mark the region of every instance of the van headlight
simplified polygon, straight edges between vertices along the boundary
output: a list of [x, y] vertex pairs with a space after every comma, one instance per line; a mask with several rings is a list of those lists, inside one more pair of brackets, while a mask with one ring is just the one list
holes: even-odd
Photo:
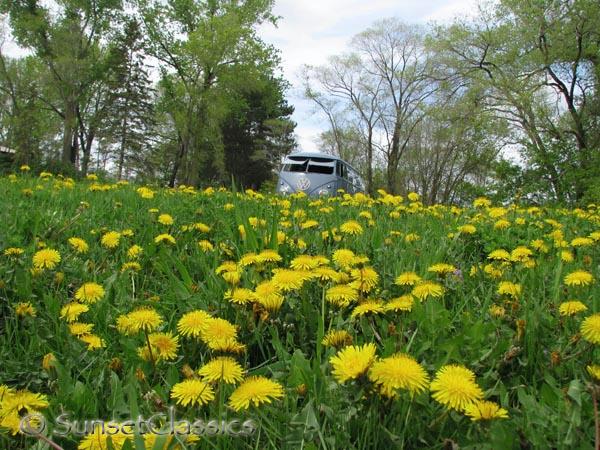
[[322, 188], [318, 191], [318, 195], [320, 196], [329, 195], [330, 193], [329, 189], [323, 188]]
[[283, 182], [280, 183], [279, 191], [282, 193], [288, 193], [290, 188], [288, 184]]

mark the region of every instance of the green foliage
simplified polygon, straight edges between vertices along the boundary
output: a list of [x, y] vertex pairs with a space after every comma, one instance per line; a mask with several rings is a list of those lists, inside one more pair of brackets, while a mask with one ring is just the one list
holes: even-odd
[[[5, 208], [0, 208], [0, 250], [19, 246], [25, 254], [0, 257], [2, 276], [0, 288], [0, 384], [48, 395], [50, 406], [42, 411], [50, 421], [66, 410], [75, 418], [123, 419], [167, 411], [173, 386], [185, 379], [186, 365], [195, 371], [216, 354], [198, 340], [180, 336], [177, 358], [154, 365], [140, 357], [137, 349], [144, 346], [144, 336], [127, 336], [116, 331], [117, 317], [140, 307], [154, 307], [165, 320], [160, 331], [177, 333], [177, 323], [185, 313], [199, 308], [235, 324], [246, 352], [236, 357], [250, 375], [263, 375], [285, 386], [285, 398], [238, 413], [225, 406], [234, 386], [214, 385], [219, 396], [207, 406], [177, 407], [177, 418], [253, 418], [259, 430], [247, 439], [216, 435], [188, 448], [248, 449], [253, 448], [441, 448], [452, 444], [465, 448], [592, 448], [594, 440], [593, 385], [585, 369], [588, 364], [599, 364], [598, 349], [579, 336], [582, 317], [598, 312], [598, 239], [591, 245], [569, 248], [575, 260], [568, 263], [561, 260], [562, 244], [550, 235], [560, 229], [566, 242], [598, 232], [598, 209], [576, 210], [512, 206], [504, 208], [393, 205], [389, 197], [372, 200], [342, 197], [325, 202], [333, 211], [323, 211], [324, 202], [221, 191], [157, 190], [153, 199], [143, 199], [130, 184], [103, 185], [89, 180], [72, 184], [56, 178], [42, 179], [24, 174], [0, 180]], [[267, 315], [258, 306], [234, 304], [224, 297], [231, 285], [215, 272], [218, 265], [267, 248], [275, 249], [284, 261], [241, 267], [240, 287], [252, 288], [272, 276], [271, 268], [286, 268], [299, 255], [322, 255], [331, 260], [334, 251], [345, 247], [370, 259], [363, 264], [375, 268], [380, 280], [369, 296], [388, 301], [410, 291], [411, 287], [396, 285], [395, 277], [409, 270], [445, 286], [444, 296], [414, 302], [412, 310], [351, 317], [354, 304], [344, 309], [331, 304], [323, 297], [334, 282], [314, 279], [287, 293], [282, 308]], [[331, 330], [347, 330], [356, 345], [375, 342], [380, 359], [402, 351], [415, 357], [431, 377], [444, 364], [459, 363], [472, 369], [487, 398], [508, 409], [509, 418], [474, 423], [462, 413], [446, 410], [426, 391], [414, 396], [402, 391], [395, 400], [379, 396], [365, 376], [340, 385], [333, 376], [330, 359], [338, 350], [322, 345], [323, 335]], [[83, 282], [101, 283], [106, 294], [77, 320], [90, 323], [105, 345], [92, 351], [71, 332], [60, 311]], [[535, 265], [529, 267], [518, 261], [490, 264], [489, 252], [501, 248], [512, 250], [519, 246], [529, 246]], [[32, 257], [41, 245], [60, 251], [61, 261], [54, 270], [32, 271]], [[358, 220], [364, 229], [363, 235], [339, 235], [339, 241], [323, 238], [322, 231], [332, 232], [348, 220]], [[12, 450], [36, 446], [35, 438], [0, 434], [0, 447]], [[580, 268], [593, 274], [595, 282], [587, 286], [566, 286], [564, 276]], [[589, 310], [570, 317], [559, 315], [559, 303], [575, 298], [585, 303]], [[126, 251], [133, 243], [143, 247], [139, 271], [121, 271], [123, 264], [131, 261]], [[523, 293], [515, 299], [496, 292], [500, 280], [520, 283]], [[125, 230], [117, 247], [109, 250], [100, 243], [104, 232]], [[441, 277], [427, 268], [441, 262], [452, 263], [459, 271]], [[76, 253], [67, 239], [80, 236], [90, 245], [88, 253]], [[66, 450], [76, 449], [82, 437], [52, 437]], [[36, 316], [17, 316], [16, 306], [27, 301], [36, 309]], [[175, 222], [171, 226], [160, 224], [152, 208], [171, 215]], [[154, 242], [155, 236], [167, 232], [173, 234], [175, 245]], [[51, 351], [57, 359], [53, 368], [42, 369], [43, 357]], [[499, 212], [512, 224], [506, 229], [495, 228]], [[457, 233], [457, 227], [470, 223], [476, 227], [475, 234]], [[197, 241], [208, 240], [215, 249], [202, 251]], [[502, 271], [501, 278], [482, 268], [489, 264]], [[318, 228], [302, 228], [305, 219], [317, 220]], [[501, 317], [490, 313], [493, 305], [506, 308]], [[212, 225], [209, 231], [201, 231], [192, 225], [201, 222]], [[404, 237], [416, 232], [421, 239], [410, 242]], [[532, 241], [540, 239], [546, 248], [534, 249]], [[368, 210], [374, 222], [358, 215]], [[238, 231], [241, 224], [247, 232], [244, 238]]]

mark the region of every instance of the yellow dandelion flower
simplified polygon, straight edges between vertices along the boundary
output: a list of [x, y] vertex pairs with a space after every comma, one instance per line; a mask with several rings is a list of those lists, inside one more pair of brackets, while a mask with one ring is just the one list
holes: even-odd
[[586, 286], [594, 282], [594, 278], [589, 272], [581, 270], [572, 272], [564, 277], [564, 283], [568, 286]]
[[476, 198], [473, 202], [473, 206], [476, 207], [490, 207], [492, 203], [490, 200], [484, 197], [478, 197], [480, 198]]
[[585, 304], [579, 301], [568, 301], [562, 303], [559, 307], [559, 312], [561, 316], [571, 316], [576, 314], [580, 312], [586, 311], [588, 309]]
[[42, 368], [46, 371], [50, 371], [54, 366], [55, 368], [55, 362], [57, 361], [55, 355], [52, 353], [48, 353], [43, 357], [42, 362]]
[[193, 227], [194, 229], [202, 233], [206, 233], [210, 232], [211, 228], [211, 227], [203, 223], [199, 222], [198, 222], [193, 225]]
[[586, 367], [587, 371], [591, 377], [597, 381], [597, 382], [600, 381], [600, 366], [598, 365], [590, 365]]
[[222, 339], [237, 339], [237, 327], [224, 319], [211, 317], [206, 321], [206, 325], [200, 330], [200, 336], [203, 341], [208, 344], [212, 341]]
[[410, 271], [411, 272], [404, 272], [397, 276], [394, 282], [395, 284], [403, 286], [412, 286], [421, 281], [421, 277], [414, 272]]
[[173, 225], [174, 221], [173, 217], [171, 215], [167, 214], [160, 214], [157, 219], [157, 220], [160, 224], [168, 226]]
[[155, 237], [154, 242], [158, 244], [164, 242], [165, 242], [171, 245], [175, 245], [176, 241], [174, 237], [166, 232]]
[[527, 260], [533, 256], [533, 252], [527, 247], [523, 246], [519, 246], [512, 251], [510, 256], [510, 260], [513, 262], [523, 262]]
[[331, 330], [323, 337], [322, 341], [322, 345], [326, 347], [330, 347], [341, 348], [348, 345], [352, 344], [353, 340], [352, 336], [345, 330]]
[[356, 262], [355, 263], [356, 256], [354, 252], [350, 250], [346, 249], [338, 249], [333, 253], [332, 258], [334, 262], [337, 266], [345, 269], [353, 266]]
[[242, 305], [247, 304], [255, 300], [255, 296], [253, 291], [249, 289], [245, 288], [236, 288], [232, 290], [227, 290], [224, 295], [225, 299], [233, 303]]
[[101, 244], [105, 247], [111, 249], [116, 248], [119, 244], [121, 236], [121, 233], [115, 231], [111, 231], [104, 234], [101, 239]]
[[284, 299], [283, 295], [279, 293], [278, 289], [273, 283], [269, 281], [265, 281], [256, 286], [254, 293], [254, 297], [256, 302], [263, 306], [266, 310], [270, 312], [274, 312], [280, 309], [283, 303]]
[[420, 364], [409, 355], [401, 353], [397, 353], [387, 358], [382, 359], [374, 363], [369, 371], [368, 376], [371, 381], [379, 387], [382, 394], [387, 397], [396, 397], [398, 389], [406, 390], [413, 394], [417, 394], [423, 391], [427, 388], [429, 381], [429, 377], [427, 373]]
[[407, 233], [404, 238], [405, 242], [409, 243], [418, 241], [421, 239], [419, 235], [416, 233]]
[[257, 256], [257, 262], [262, 263], [273, 263], [282, 261], [282, 257], [274, 250], [262, 250]]
[[494, 229], [501, 230], [509, 228], [511, 224], [511, 222], [505, 219], [500, 219], [494, 223]]
[[35, 317], [36, 315], [36, 310], [34, 306], [29, 302], [19, 302], [15, 307], [15, 314], [19, 317], [24, 317], [28, 316]]
[[237, 270], [232, 270], [234, 271], [230, 271], [222, 272], [221, 274], [222, 278], [229, 284], [232, 285], [236, 285], [240, 282], [241, 278], [241, 272]]
[[137, 245], [133, 245], [128, 249], [127, 253], [127, 257], [130, 259], [137, 259], [142, 254], [143, 250], [142, 246]]
[[15, 247], [11, 247], [6, 249], [5, 249], [3, 253], [5, 256], [12, 257], [16, 257], [22, 255], [24, 252], [25, 251], [21, 248]]
[[371, 267], [363, 267], [359, 269], [352, 269], [350, 274], [352, 281], [351, 285], [361, 292], [369, 292], [373, 290], [376, 286], [379, 280], [379, 276], [375, 270]]
[[464, 234], [475, 234], [477, 230], [475, 226], [471, 224], [464, 224], [466, 225], [459, 226], [458, 229], [457, 229], [459, 233]]
[[35, 269], [41, 269], [39, 270], [48, 269], [54, 269], [59, 262], [61, 261], [61, 257], [58, 251], [50, 248], [45, 248], [35, 253], [33, 257], [33, 265]]
[[428, 281], [426, 281], [418, 284], [412, 289], [411, 294], [422, 302], [430, 296], [435, 298], [440, 297], [444, 294], [444, 288], [440, 284]]
[[81, 314], [85, 313], [85, 312], [89, 311], [89, 307], [85, 304], [80, 303], [76, 302], [72, 302], [62, 306], [60, 314], [60, 318], [64, 319], [68, 322], [75, 322]]
[[457, 365], [446, 365], [438, 370], [434, 379], [431, 383], [430, 388], [433, 398], [447, 408], [463, 411], [467, 405], [483, 398], [483, 392], [476, 382], [474, 373], [470, 370], [463, 366]]
[[314, 269], [321, 265], [321, 260], [317, 258], [310, 255], [300, 255], [292, 260], [290, 263], [290, 267], [294, 270], [305, 271], [309, 271]]
[[200, 337], [202, 331], [207, 325], [212, 318], [206, 311], [200, 310], [194, 310], [183, 315], [182, 318], [178, 321], [177, 328], [178, 332], [183, 336]]
[[584, 339], [594, 344], [600, 344], [600, 312], [592, 315], [585, 318], [580, 327], [580, 331]]
[[236, 360], [230, 357], [221, 356], [211, 360], [201, 368], [198, 370], [198, 374], [207, 382], [215, 382], [222, 381], [228, 384], [235, 384], [243, 380], [243, 368]]
[[121, 267], [121, 271], [122, 273], [128, 271], [137, 272], [141, 270], [141, 266], [138, 262], [132, 261], [133, 262], [128, 262], [124, 263]]
[[385, 306], [383, 302], [378, 300], [371, 300], [363, 302], [354, 308], [351, 314], [351, 318], [360, 317], [369, 314], [379, 314], [385, 312]]
[[348, 346], [343, 348], [335, 355], [330, 358], [330, 363], [333, 368], [332, 374], [339, 383], [344, 383], [345, 381], [355, 379], [366, 373], [375, 360], [376, 347], [371, 342], [362, 346]]
[[241, 267], [246, 267], [258, 263], [258, 254], [252, 252], [250, 253], [245, 254], [239, 259], [238, 264]]
[[329, 267], [323, 266], [315, 268], [312, 272], [316, 279], [322, 282], [328, 282], [330, 281], [338, 283], [341, 281], [340, 273], [333, 269]]
[[195, 379], [188, 379], [173, 386], [170, 397], [176, 400], [177, 405], [188, 406], [192, 406], [196, 405], [201, 406], [213, 400], [215, 396], [213, 389], [209, 384], [203, 381]]
[[489, 312], [492, 317], [500, 318], [504, 317], [504, 316], [506, 312], [504, 307], [497, 305], [491, 305], [489, 309]]
[[465, 415], [471, 418], [472, 421], [487, 420], [508, 418], [508, 411], [493, 402], [482, 400], [478, 400], [474, 402], [466, 405], [464, 409]]
[[117, 327], [122, 334], [133, 335], [141, 331], [152, 332], [163, 324], [163, 319], [157, 311], [151, 308], [141, 308], [128, 313], [130, 314], [119, 316], [117, 319]]
[[149, 361], [153, 358], [155, 361], [172, 360], [177, 358], [177, 352], [179, 345], [179, 337], [170, 333], [151, 333], [148, 337], [152, 351], [152, 358], [147, 345], [138, 349], [138, 353], [142, 359]]
[[83, 239], [75, 237], [72, 237], [68, 239], [68, 241], [69, 245], [78, 253], [82, 254], [87, 252], [89, 248], [87, 242]]
[[497, 291], [498, 295], [506, 295], [514, 298], [518, 298], [521, 293], [522, 289], [520, 284], [513, 283], [508, 281], [504, 281], [499, 283]]
[[86, 334], [90, 334], [92, 330], [94, 325], [89, 323], [84, 323], [74, 322], [69, 324], [69, 329], [70, 333], [76, 336], [81, 336]]
[[414, 303], [414, 299], [412, 295], [408, 294], [390, 300], [384, 307], [385, 311], [392, 311], [397, 312], [401, 311], [406, 312], [410, 312]]
[[338, 306], [344, 307], [357, 300], [359, 295], [358, 291], [355, 287], [348, 285], [338, 285], [330, 288], [326, 291], [326, 300], [331, 303]]
[[353, 235], [359, 235], [363, 234], [364, 231], [362, 226], [357, 221], [351, 220], [344, 223], [340, 226], [340, 232], [344, 234]]
[[576, 237], [578, 238], [574, 238], [571, 242], [571, 246], [574, 247], [578, 247], [589, 246], [594, 244], [594, 240], [590, 238], [586, 237]]
[[430, 273], [431, 272], [442, 275], [455, 272], [457, 270], [456, 267], [450, 264], [443, 263], [439, 263], [431, 266], [427, 269]]
[[301, 229], [304, 230], [318, 227], [319, 226], [319, 222], [315, 220], [308, 220], [306, 221], [301, 223], [300, 226]]
[[283, 292], [287, 292], [301, 289], [305, 281], [307, 281], [311, 276], [310, 272], [284, 269], [280, 269], [275, 272], [271, 280], [278, 290]]
[[92, 282], [88, 282], [83, 284], [75, 293], [75, 298], [79, 301], [83, 303], [93, 304], [99, 300], [104, 296], [105, 292], [102, 286], [96, 283]]
[[503, 249], [498, 249], [489, 253], [487, 257], [488, 259], [500, 261], [509, 261], [510, 259], [510, 253], [507, 251]]
[[560, 258], [563, 262], [568, 263], [573, 262], [574, 260], [574, 258], [573, 253], [567, 250], [564, 250], [560, 252]]
[[79, 339], [87, 345], [87, 349], [90, 350], [94, 350], [105, 347], [105, 341], [98, 336], [90, 333], [91, 334], [86, 334], [79, 336]]
[[246, 346], [240, 343], [234, 338], [217, 338], [207, 342], [208, 347], [212, 350], [217, 352], [232, 353], [238, 354], [242, 353], [246, 350]]
[[136, 190], [136, 191], [142, 198], [147, 199], [151, 199], [154, 197], [155, 193], [150, 189], [146, 187], [141, 187]]
[[284, 393], [282, 385], [274, 381], [261, 376], [254, 376], [245, 380], [231, 395], [229, 399], [229, 405], [236, 411], [248, 409], [251, 405], [258, 406], [264, 403], [270, 403], [274, 399], [278, 399], [283, 397]]
[[214, 246], [213, 245], [210, 241], [206, 240], [202, 240], [198, 242], [198, 244], [199, 248], [204, 252], [209, 252], [214, 250]]

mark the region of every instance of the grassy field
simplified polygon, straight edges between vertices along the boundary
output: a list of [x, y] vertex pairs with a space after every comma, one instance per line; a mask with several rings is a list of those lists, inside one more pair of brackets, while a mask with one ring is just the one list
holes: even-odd
[[[507, 205], [500, 207], [478, 198], [471, 207], [423, 206], [415, 193], [403, 198], [380, 192], [374, 199], [359, 195], [316, 200], [296, 196], [282, 198], [245, 191], [140, 188], [126, 183], [104, 184], [91, 178], [77, 183], [46, 174], [39, 177], [23, 173], [0, 179], [0, 426], [1, 449], [42, 448], [87, 449], [246, 448], [365, 449], [369, 448], [592, 449], [597, 441], [597, 397], [600, 390], [600, 268], [600, 207], [571, 210]], [[127, 420], [159, 414], [153, 425], [169, 429], [168, 411], [177, 413], [176, 434], [134, 433]], [[112, 437], [97, 424], [84, 432], [84, 419], [113, 420]], [[65, 413], [80, 425], [61, 434], [57, 418]], [[192, 433], [182, 420], [203, 421]], [[214, 423], [239, 423], [225, 431]], [[243, 422], [249, 433], [238, 433]]]

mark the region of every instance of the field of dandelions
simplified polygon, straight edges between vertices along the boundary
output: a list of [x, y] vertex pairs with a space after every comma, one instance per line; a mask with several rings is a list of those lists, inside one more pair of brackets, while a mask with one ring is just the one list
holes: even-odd
[[[468, 207], [424, 206], [415, 192], [404, 198], [379, 191], [375, 197], [341, 195], [334, 198], [281, 197], [222, 189], [163, 189], [119, 183], [106, 184], [92, 176], [77, 182], [47, 173], [32, 175], [25, 166], [21, 172], [0, 179], [0, 449], [281, 449], [462, 448], [483, 449], [592, 449], [598, 444], [598, 398], [600, 394], [600, 207], [565, 209], [494, 204], [481, 197]], [[166, 412], [172, 406], [180, 420], [254, 421], [255, 431], [246, 436], [182, 432], [161, 436], [132, 429], [107, 434], [98, 426], [65, 436], [53, 434], [54, 419], [67, 411], [71, 420], [100, 419], [118, 425], [131, 418]], [[23, 418], [40, 413], [48, 426], [38, 433], [22, 433]]]

